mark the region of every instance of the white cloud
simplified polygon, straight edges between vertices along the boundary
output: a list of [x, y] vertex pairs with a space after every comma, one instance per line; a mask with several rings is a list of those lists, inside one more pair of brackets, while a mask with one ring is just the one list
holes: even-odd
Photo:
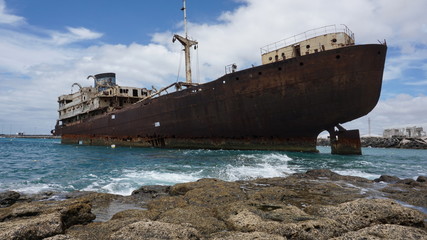
[[[318, 0], [307, 1], [273, 0], [244, 0], [239, 8], [223, 13], [215, 24], [189, 23], [190, 35], [199, 42], [198, 59], [195, 51], [192, 57], [193, 66], [200, 65], [201, 82], [214, 79], [224, 74], [224, 66], [236, 62], [239, 69], [260, 64], [260, 47], [307, 30], [329, 24], [344, 23], [356, 34], [356, 41], [360, 43], [374, 43], [385, 38], [390, 48], [384, 78], [384, 84], [405, 80], [407, 70], [415, 67], [420, 71], [427, 72], [427, 34], [426, 27], [427, 17], [424, 12], [427, 7], [427, 1], [419, 0], [406, 1], [402, 0], [389, 1], [385, 0], [374, 1], [370, 0], [351, 1], [332, 0], [327, 2]], [[47, 29], [50, 39], [8, 29], [0, 29], [0, 107], [2, 111], [0, 123], [5, 128], [12, 124], [17, 129], [22, 128], [26, 131], [34, 131], [34, 127], [46, 133], [54, 125], [56, 117], [56, 100], [58, 95], [70, 92], [71, 83], [78, 82], [85, 86], [92, 83], [85, 78], [89, 75], [104, 72], [117, 72], [118, 84], [130, 86], [150, 87], [154, 85], [158, 88], [176, 80], [180, 56], [180, 45], [171, 43], [172, 33], [168, 31], [152, 33], [152, 43], [146, 45], [136, 44], [125, 45], [93, 44], [89, 47], [80, 47], [76, 44], [71, 47], [70, 43], [99, 39], [104, 34], [82, 27], [68, 27], [66, 32], [55, 32]], [[425, 96], [394, 95], [381, 101], [371, 114], [365, 117], [344, 125], [355, 126], [367, 133], [367, 117], [371, 118], [376, 133], [382, 133], [382, 129], [389, 126], [422, 123], [422, 119], [427, 119], [427, 100]], [[0, 23], [8, 20], [9, 24], [22, 22], [25, 18], [7, 14], [4, 0], [0, 0]], [[422, 87], [425, 82], [424, 78], [411, 82]]]
[[57, 32], [53, 32], [51, 35], [53, 43], [59, 45], [63, 45], [85, 40], [91, 40], [99, 38], [103, 36], [103, 34], [102, 33], [94, 32], [88, 29], [83, 27], [75, 28], [71, 27], [67, 27], [68, 32], [64, 33]]
[[15, 25], [20, 24], [25, 22], [25, 19], [22, 17], [10, 14], [7, 12], [6, 7], [5, 0], [0, 0], [0, 24], [8, 24]]
[[422, 80], [424, 81], [409, 82], [406, 83], [406, 85], [419, 86], [427, 86], [427, 80]]
[[46, 64], [51, 65], [62, 64], [64, 60], [72, 58], [73, 54], [64, 54], [65, 49], [55, 47], [46, 40], [37, 36], [26, 33], [22, 33], [11, 30], [0, 29], [0, 51], [2, 56], [0, 59], [0, 70], [2, 71], [13, 72], [21, 74], [27, 74], [31, 75], [32, 73], [28, 71], [39, 65]]
[[365, 117], [358, 119], [343, 125], [349, 128], [353, 128], [360, 129], [362, 135], [365, 135], [369, 133], [368, 124], [368, 119], [371, 119], [371, 134], [382, 135], [384, 129], [391, 128], [395, 128], [415, 126], [420, 126], [427, 130], [427, 96], [422, 95], [413, 97], [407, 94], [400, 94], [396, 96], [383, 101], [380, 101], [375, 109]]

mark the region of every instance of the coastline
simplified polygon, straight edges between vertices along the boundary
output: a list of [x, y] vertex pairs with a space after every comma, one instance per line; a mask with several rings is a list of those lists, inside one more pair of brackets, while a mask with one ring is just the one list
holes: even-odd
[[[361, 143], [362, 147], [383, 148], [390, 148], [413, 149], [427, 149], [427, 137], [420, 138], [402, 137], [394, 137], [390, 138], [378, 137], [361, 137]], [[329, 138], [317, 138], [317, 146], [330, 146]]]
[[23, 195], [13, 192], [1, 193], [0, 224], [0, 239], [47, 239], [51, 240], [68, 239], [175, 239], [319, 239], [354, 239], [363, 237], [381, 239], [426, 239], [427, 233], [426, 221], [427, 217], [427, 177], [421, 176], [416, 180], [385, 176], [373, 180], [357, 177], [340, 175], [324, 169], [293, 174], [287, 177], [263, 178], [244, 181], [228, 182], [216, 179], [201, 179], [195, 182], [183, 183], [170, 186], [143, 186], [135, 191], [129, 196], [90, 192], [74, 192], [67, 194], [44, 193], [35, 195]]
[[58, 136], [48, 135], [40, 134], [28, 135], [10, 134], [0, 134], [0, 137], [7, 138], [26, 138], [43, 139], [59, 139], [62, 137]]
[[[427, 149], [427, 137], [418, 138], [406, 137], [394, 137], [390, 138], [378, 137], [361, 137], [361, 143], [362, 147], [383, 148], [390, 148], [413, 149]], [[5, 138], [22, 138], [45, 139], [61, 139], [60, 136], [49, 135], [39, 134], [30, 135], [8, 134], [0, 134], [0, 137]], [[329, 138], [317, 138], [317, 146], [330, 146]]]

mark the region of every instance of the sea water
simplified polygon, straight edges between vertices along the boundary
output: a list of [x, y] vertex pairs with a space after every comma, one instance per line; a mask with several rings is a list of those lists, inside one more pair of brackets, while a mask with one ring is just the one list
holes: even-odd
[[102, 192], [126, 195], [143, 185], [172, 185], [178, 183], [193, 181], [203, 178], [217, 178], [228, 181], [243, 180], [264, 177], [284, 177], [294, 173], [303, 172], [312, 169], [327, 168], [340, 174], [364, 177], [372, 180], [382, 175], [392, 175], [401, 178], [415, 178], [421, 175], [427, 176], [427, 150], [363, 148], [363, 156], [350, 156], [330, 155], [330, 147], [318, 147], [319, 153], [303, 153], [276, 151], [198, 150], [115, 147], [105, 146], [64, 145], [57, 139], [42, 139], [0, 138], [0, 191], [12, 190], [24, 193], [36, 193], [48, 191], [63, 192], [78, 190]]

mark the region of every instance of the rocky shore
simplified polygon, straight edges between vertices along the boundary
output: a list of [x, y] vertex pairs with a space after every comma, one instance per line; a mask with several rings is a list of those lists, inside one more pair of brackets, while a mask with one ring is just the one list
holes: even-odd
[[[362, 147], [386, 148], [392, 148], [415, 149], [427, 149], [427, 137], [421, 138], [394, 137], [393, 138], [373, 137], [361, 137], [361, 141]], [[319, 138], [317, 141], [317, 145], [322, 146], [329, 146], [330, 144], [329, 139], [323, 138]]]
[[216, 179], [202, 179], [196, 182], [185, 183], [172, 186], [144, 186], [127, 196], [88, 192], [75, 192], [62, 195], [47, 193], [29, 196], [13, 192], [0, 193], [0, 239], [45, 239], [49, 240], [122, 239], [334, 239], [338, 240], [357, 239], [427, 239], [427, 177], [419, 176], [417, 180], [383, 176], [375, 180], [370, 180], [358, 177], [343, 176], [328, 170], [312, 170], [305, 173], [294, 174], [285, 178], [256, 179], [247, 181], [227, 182]]

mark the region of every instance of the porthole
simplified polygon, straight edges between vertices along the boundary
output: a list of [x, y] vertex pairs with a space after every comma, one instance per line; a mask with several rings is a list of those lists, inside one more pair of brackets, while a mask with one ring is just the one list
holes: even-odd
[[306, 45], [306, 48], [309, 49], [310, 47], [310, 45]]
[[305, 64], [302, 62], [300, 62], [300, 66], [303, 66]]
[[269, 57], [270, 62], [272, 59], [272, 57]]
[[336, 43], [337, 41], [337, 39], [335, 38], [331, 40], [333, 41], [332, 42]]
[[260, 75], [262, 75], [262, 72], [257, 73]]
[[336, 55], [336, 59], [340, 59], [340, 55]]
[[277, 69], [280, 71], [283, 69], [280, 67]]

